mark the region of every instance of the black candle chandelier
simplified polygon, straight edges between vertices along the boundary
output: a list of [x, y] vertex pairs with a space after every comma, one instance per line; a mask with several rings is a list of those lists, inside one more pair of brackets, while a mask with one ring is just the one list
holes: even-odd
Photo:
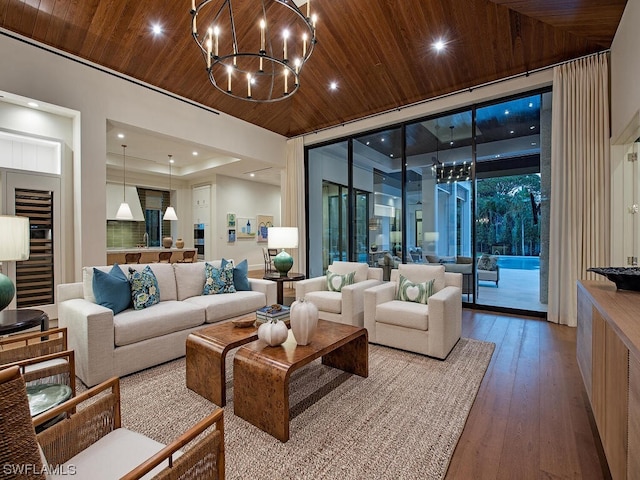
[[[235, 98], [256, 102], [273, 102], [285, 99], [297, 91], [300, 85], [300, 72], [312, 53], [316, 42], [316, 15], [311, 13], [310, 0], [306, 1], [306, 16], [292, 0], [205, 0], [196, 5], [196, 0], [192, 0], [191, 12], [192, 18], [192, 35], [203, 55], [209, 80], [220, 91]], [[204, 33], [200, 34], [198, 29], [202, 26]]]
[[[464, 161], [458, 164], [455, 160], [452, 164], [447, 165], [441, 163], [437, 157], [433, 163], [432, 169], [435, 170], [436, 182], [439, 183], [455, 183], [461, 181], [466, 181], [470, 180], [471, 174], [471, 162]], [[449, 127], [451, 134], [449, 145], [452, 150], [454, 145], [453, 134], [454, 127], [453, 125]], [[437, 142], [436, 144], [436, 155], [438, 155]]]

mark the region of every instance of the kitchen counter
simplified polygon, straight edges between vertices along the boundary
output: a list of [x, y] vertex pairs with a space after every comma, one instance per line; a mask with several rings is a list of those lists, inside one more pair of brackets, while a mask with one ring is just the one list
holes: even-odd
[[182, 252], [189, 250], [194, 250], [194, 248], [183, 248], [145, 247], [139, 248], [133, 247], [131, 248], [111, 248], [107, 249], [107, 265], [111, 265], [115, 263], [121, 264], [125, 264], [125, 253], [141, 253], [140, 263], [152, 263], [158, 261], [158, 254], [161, 252], [172, 251], [171, 264], [183, 259]]

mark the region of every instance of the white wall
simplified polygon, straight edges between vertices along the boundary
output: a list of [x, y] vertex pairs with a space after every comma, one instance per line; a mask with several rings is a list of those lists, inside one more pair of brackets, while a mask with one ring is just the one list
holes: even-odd
[[48, 52], [44, 49], [4, 36], [0, 36], [0, 57], [9, 68], [0, 69], [0, 90], [71, 109], [80, 112], [80, 120], [73, 125], [74, 194], [75, 260], [75, 278], [80, 279], [81, 266], [106, 264], [106, 170], [105, 166], [106, 146], [106, 123], [109, 119], [197, 143], [240, 158], [257, 159], [282, 167], [286, 156], [286, 138], [225, 114], [218, 115], [82, 64]]
[[232, 243], [227, 242], [227, 232], [226, 217], [227, 213], [234, 213], [239, 217], [248, 217], [254, 220], [257, 215], [272, 215], [274, 219], [274, 226], [281, 226], [281, 193], [279, 187], [218, 175], [216, 181], [216, 193], [213, 206], [216, 219], [213, 225], [213, 242], [214, 259], [226, 258], [233, 259], [237, 263], [247, 258], [250, 269], [264, 269], [262, 247], [266, 247], [267, 243], [258, 243], [256, 239], [237, 239]]

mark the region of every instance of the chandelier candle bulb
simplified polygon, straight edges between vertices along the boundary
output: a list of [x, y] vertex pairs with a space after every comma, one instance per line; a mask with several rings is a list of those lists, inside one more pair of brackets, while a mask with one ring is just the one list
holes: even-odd
[[[310, 1], [312, 0], [307, 0], [307, 18], [311, 17], [310, 16]], [[194, 4], [195, 6], [195, 3]]]
[[[191, 10], [194, 11], [196, 10], [196, 5], [195, 0], [192, 0], [192, 5]], [[308, 17], [308, 14], [307, 15]]]
[[306, 33], [302, 35], [303, 43], [303, 55], [302, 53], [303, 59], [306, 55], [307, 45], [307, 39], [308, 37]]
[[288, 30], [284, 30], [283, 35], [283, 40], [284, 38], [283, 45], [283, 58], [284, 62], [287, 62], [288, 55], [287, 52], [287, 40], [289, 35], [289, 31]]
[[250, 98], [251, 98], [251, 74], [247, 74], [247, 97]]
[[211, 59], [212, 43], [211, 38], [209, 38], [206, 43], [207, 49], [207, 69], [210, 69], [211, 67]]
[[289, 72], [287, 67], [284, 67], [284, 94], [288, 94], [288, 76]]
[[[260, 22], [261, 36], [261, 42], [260, 53], [266, 53], [265, 44], [265, 31], [266, 23], [264, 19], [263, 18]], [[262, 64], [261, 66], [261, 71], [262, 69]]]
[[231, 90], [231, 84], [232, 72], [233, 68], [231, 66], [227, 66], [228, 79], [228, 83], [227, 90], [230, 94]]
[[214, 54], [215, 58], [219, 58], [219, 37], [220, 29], [216, 26], [213, 30], [214, 36], [215, 34], [214, 50]]

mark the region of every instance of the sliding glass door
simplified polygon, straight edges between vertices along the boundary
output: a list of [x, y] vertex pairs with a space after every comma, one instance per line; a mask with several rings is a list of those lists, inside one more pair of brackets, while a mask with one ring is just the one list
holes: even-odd
[[364, 262], [383, 269], [385, 280], [402, 263], [444, 265], [446, 272], [461, 273], [463, 278], [462, 301], [471, 305], [536, 312], [546, 312], [547, 272], [549, 223], [551, 92], [547, 91], [473, 107], [354, 136], [336, 143], [309, 148], [307, 156], [309, 252], [309, 276], [322, 275], [333, 261], [344, 260]]

